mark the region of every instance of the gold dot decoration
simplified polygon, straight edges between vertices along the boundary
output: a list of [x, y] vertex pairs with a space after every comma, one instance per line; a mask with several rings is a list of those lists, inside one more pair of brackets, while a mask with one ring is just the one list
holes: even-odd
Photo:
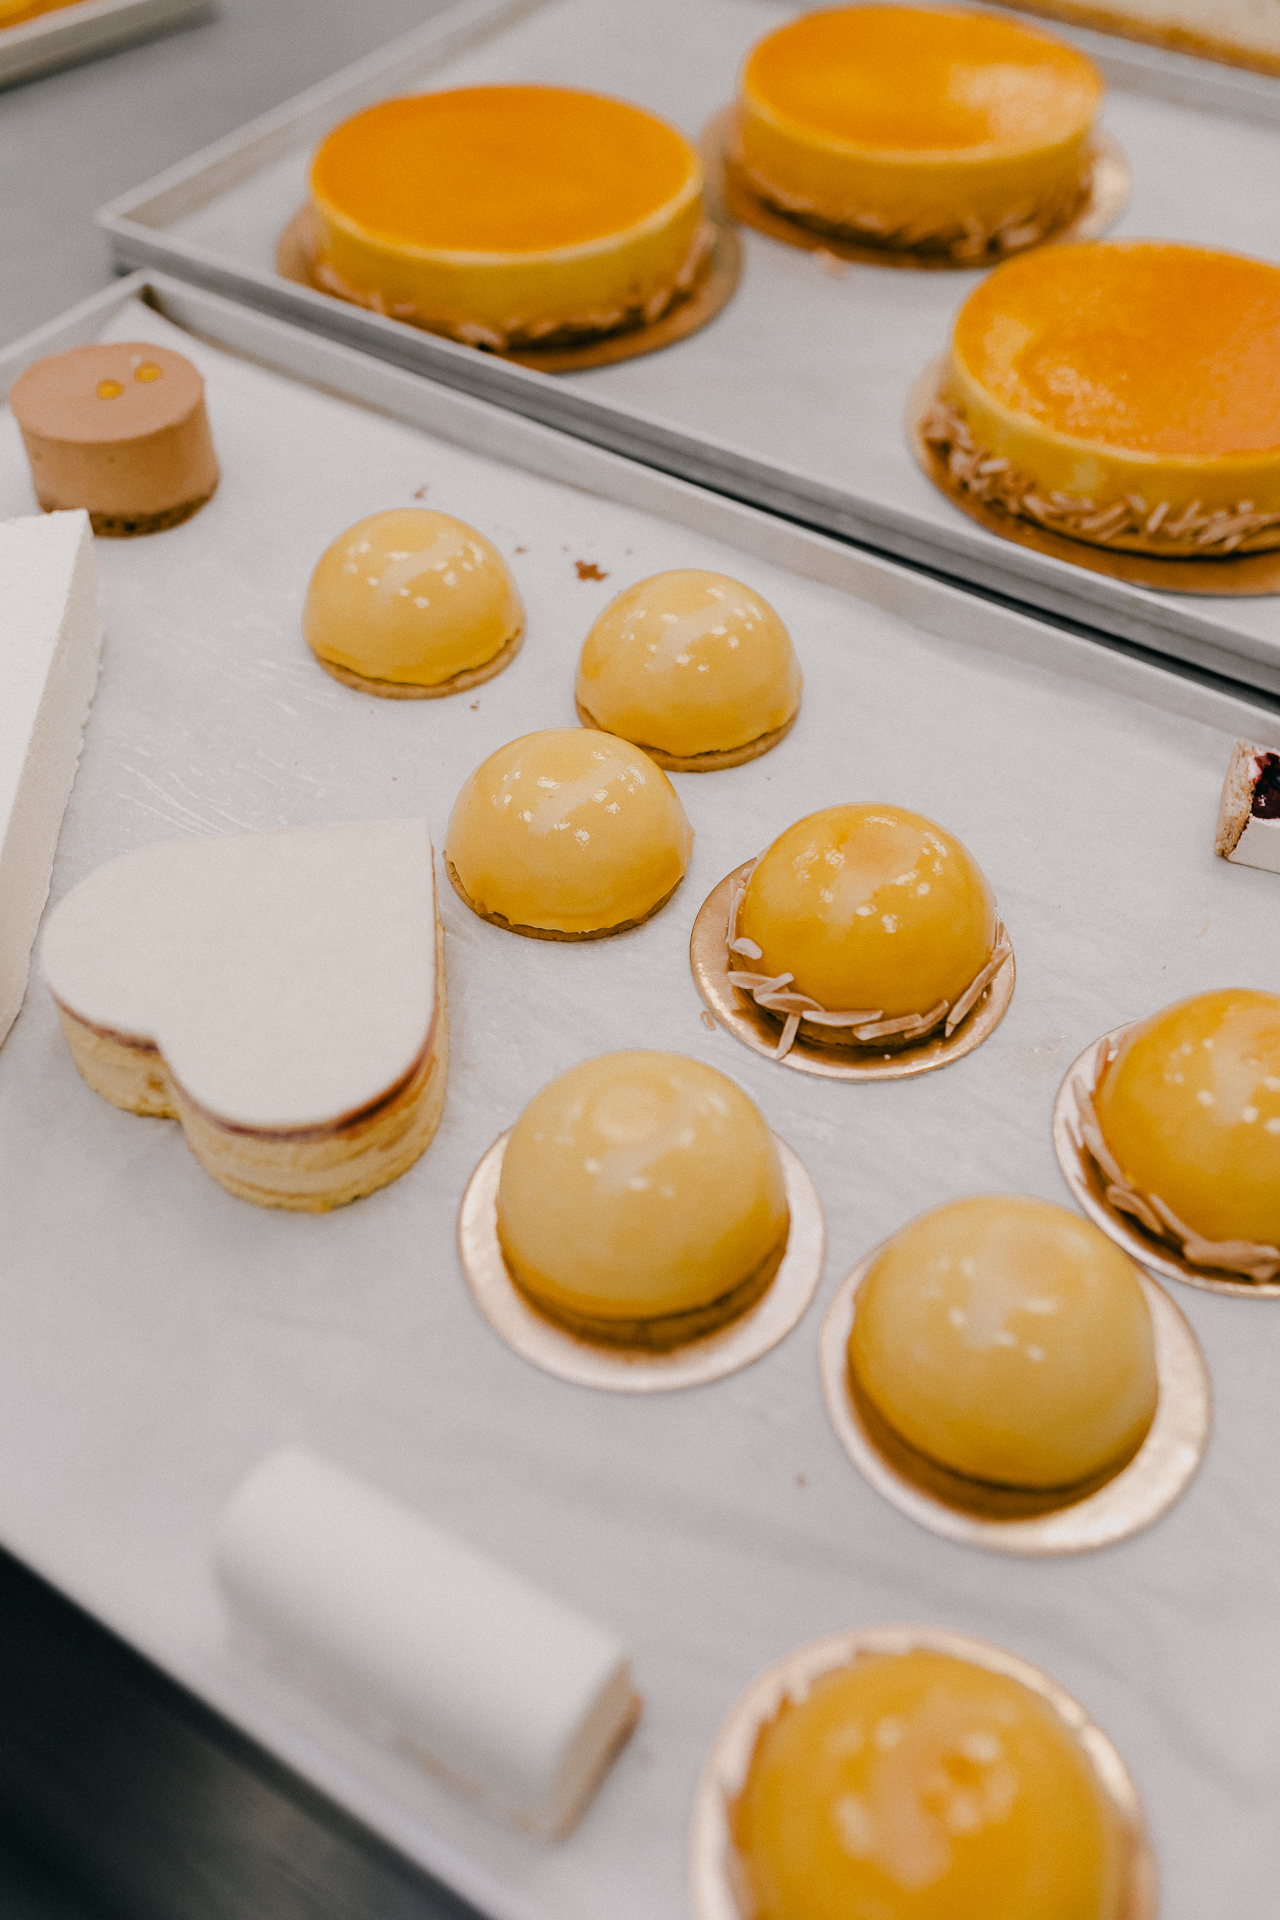
[[135, 370], [134, 377], [137, 382], [149, 383], [158, 380], [162, 377], [162, 370], [156, 363], [147, 361], [140, 364]]
[[121, 396], [124, 390], [120, 382], [114, 379], [104, 379], [98, 383], [96, 391], [98, 397], [107, 401]]

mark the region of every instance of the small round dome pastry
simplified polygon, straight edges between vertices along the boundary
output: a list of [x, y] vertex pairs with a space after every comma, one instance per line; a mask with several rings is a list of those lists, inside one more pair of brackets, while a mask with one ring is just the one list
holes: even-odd
[[679, 799], [665, 774], [638, 748], [596, 732], [570, 729], [535, 732], [506, 745], [488, 758], [462, 785], [448, 824], [445, 852], [450, 878], [463, 899], [482, 917], [532, 937], [578, 939], [617, 933], [641, 923], [665, 903], [686, 872], [693, 833]]
[[783, 737], [798, 714], [802, 681], [790, 637], [778, 614], [759, 596], [729, 576], [689, 568], [656, 575], [624, 591], [602, 612], [588, 635], [580, 658], [576, 687], [577, 710], [584, 724], [638, 743], [662, 765], [686, 772], [738, 765], [765, 752]]
[[[907, 1022], [900, 1035], [877, 1033], [874, 1044], [921, 1038], [953, 1014], [995, 958], [1000, 931], [993, 890], [962, 843], [929, 820], [905, 809], [872, 802], [832, 807], [808, 816], [784, 832], [758, 860], [741, 900], [735, 928], [753, 973], [793, 976], [787, 991], [809, 997], [827, 1012], [857, 1012], [869, 1023]], [[806, 1028], [806, 1037], [848, 1045], [854, 1028], [816, 1025]]]
[[491, 678], [514, 658], [524, 633], [524, 608], [505, 560], [483, 535], [450, 515], [424, 509], [395, 509], [368, 517], [348, 529], [323, 554], [312, 576], [303, 609], [303, 635], [323, 666], [343, 683], [385, 696], [404, 698], [435, 697], [463, 690]]
[[665, 1349], [702, 1336], [741, 1314], [767, 1289], [785, 1249], [790, 1223], [783, 1172], [775, 1143], [759, 1110], [733, 1082], [699, 1062], [669, 1053], [636, 1051], [595, 1058], [564, 1073], [540, 1091], [525, 1109], [507, 1140], [497, 1199], [497, 1229], [505, 1260], [517, 1284], [542, 1311], [585, 1339]]
[[1126, 1909], [1125, 1835], [1085, 1750], [1048, 1702], [1015, 1678], [941, 1652], [915, 1648], [907, 1653], [865, 1655], [812, 1681], [803, 1699], [787, 1698], [760, 1736], [732, 1816], [736, 1853], [760, 1920], [1038, 1920], [1120, 1920]]
[[1130, 1459], [1154, 1418], [1158, 1392], [1151, 1318], [1134, 1265], [1100, 1230], [1071, 1212], [1035, 1198], [996, 1195], [965, 1199], [927, 1212], [896, 1234], [874, 1259], [858, 1291], [848, 1358], [854, 1383], [892, 1429], [918, 1451], [966, 1478], [1026, 1489], [1070, 1488]]
[[1210, 1243], [1239, 1242], [1280, 1250], [1280, 996], [1256, 991], [1227, 990], [1195, 995], [1133, 1026], [1102, 1070], [1092, 1101], [1103, 1140], [1132, 1188], [1149, 1200], [1156, 1198], [1184, 1229]]
[[1105, 95], [1100, 73], [1084, 55], [1041, 31], [959, 8], [865, 5], [810, 12], [780, 27], [756, 45], [745, 65], [739, 94], [739, 160], [750, 185], [767, 204], [810, 227], [868, 244], [979, 260], [1031, 244], [1067, 218], [1084, 198], [1089, 139]]

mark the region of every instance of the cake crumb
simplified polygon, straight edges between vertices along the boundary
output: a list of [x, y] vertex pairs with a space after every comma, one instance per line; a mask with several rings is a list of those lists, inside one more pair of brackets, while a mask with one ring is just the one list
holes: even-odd
[[425, 498], [429, 490], [429, 485], [425, 483], [415, 490], [412, 497], [416, 500], [421, 500]]
[[807, 1477], [803, 1474], [796, 1474], [796, 1483], [798, 1487], [803, 1488], [807, 1486]]
[[522, 554], [527, 552], [528, 550], [526, 546], [517, 546], [514, 550], [514, 554]]
[[608, 578], [608, 574], [600, 569], [597, 563], [577, 559], [574, 563], [579, 581], [602, 581]]
[[714, 1032], [716, 1024], [714, 1018], [709, 1011], [703, 1010], [700, 1016], [702, 1023], [707, 1030]]
[[474, 711], [479, 709], [480, 703], [478, 699], [470, 704], [470, 710]]

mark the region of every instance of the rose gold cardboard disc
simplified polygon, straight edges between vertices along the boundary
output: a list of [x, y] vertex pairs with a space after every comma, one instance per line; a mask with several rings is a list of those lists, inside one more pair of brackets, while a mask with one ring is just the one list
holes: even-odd
[[925, 439], [923, 431], [938, 401], [945, 395], [946, 356], [931, 363], [917, 379], [909, 395], [906, 417], [908, 439], [918, 466], [955, 507], [997, 537], [1093, 572], [1138, 586], [1203, 597], [1258, 597], [1280, 592], [1280, 550], [1257, 554], [1199, 559], [1170, 559], [1101, 547], [1053, 532], [1019, 516], [974, 498], [952, 479], [944, 454]]
[[1137, 1274], [1150, 1310], [1155, 1339], [1158, 1397], [1156, 1416], [1141, 1445], [1125, 1464], [1070, 1489], [1041, 1491], [989, 1486], [965, 1478], [928, 1459], [895, 1434], [852, 1380], [847, 1356], [858, 1290], [876, 1255], [873, 1251], [843, 1282], [826, 1316], [820, 1336], [820, 1366], [824, 1396], [838, 1438], [864, 1477], [899, 1510], [936, 1534], [959, 1543], [1024, 1557], [1050, 1557], [1095, 1550], [1143, 1531], [1176, 1503], [1197, 1473], [1209, 1441], [1212, 1424], [1212, 1392], [1207, 1368], [1194, 1334], [1174, 1302], [1152, 1278]]
[[[911, 1077], [948, 1065], [978, 1047], [1000, 1023], [1012, 997], [1017, 973], [1012, 951], [980, 999], [948, 1039], [936, 1034], [917, 1044], [886, 1053], [871, 1046], [831, 1047], [808, 1040], [802, 1027], [781, 1065], [822, 1077], [856, 1081]], [[750, 1049], [773, 1058], [782, 1033], [782, 1021], [731, 984], [726, 938], [731, 894], [735, 884], [745, 879], [755, 863], [749, 860], [729, 875], [708, 896], [696, 918], [690, 941], [690, 965], [699, 993], [716, 1019]]]
[[1077, 1204], [1130, 1258], [1154, 1272], [1204, 1290], [1246, 1297], [1280, 1298], [1280, 1279], [1254, 1282], [1243, 1275], [1192, 1264], [1177, 1246], [1148, 1232], [1137, 1220], [1112, 1205], [1106, 1198], [1107, 1179], [1082, 1143], [1078, 1086], [1082, 1081], [1091, 1096], [1110, 1048], [1116, 1046], [1131, 1029], [1126, 1024], [1105, 1035], [1076, 1060], [1063, 1079], [1055, 1101], [1053, 1117], [1054, 1146], [1063, 1176]]
[[866, 1628], [832, 1636], [802, 1647], [764, 1671], [739, 1699], [715, 1737], [696, 1790], [690, 1833], [690, 1891], [693, 1920], [751, 1920], [752, 1905], [733, 1838], [733, 1809], [744, 1788], [760, 1734], [788, 1700], [803, 1700], [816, 1680], [868, 1656], [903, 1655], [919, 1649], [944, 1654], [1018, 1681], [1045, 1701], [1083, 1751], [1101, 1791], [1113, 1809], [1126, 1844], [1125, 1885], [1120, 1920], [1157, 1920], [1158, 1878], [1141, 1801], [1117, 1750], [1072, 1695], [1040, 1669], [994, 1645], [954, 1631], [926, 1626], [905, 1625]]
[[986, 269], [1030, 247], [1094, 239], [1106, 232], [1127, 206], [1132, 187], [1132, 172], [1122, 147], [1109, 133], [1097, 137], [1089, 158], [1089, 177], [1086, 192], [1066, 221], [1024, 245], [976, 258], [959, 258], [947, 253], [879, 246], [827, 234], [773, 208], [760, 198], [735, 160], [737, 107], [724, 108], [705, 128], [699, 143], [708, 182], [708, 200], [718, 201], [735, 220], [788, 245], [850, 263], [915, 270], [973, 271]]
[[[741, 243], [732, 225], [708, 208], [714, 234], [710, 257], [689, 293], [677, 299], [658, 321], [570, 345], [495, 352], [495, 356], [550, 373], [571, 372], [624, 362], [665, 348], [701, 329], [722, 310], [735, 291], [741, 271]], [[318, 280], [313, 270], [316, 254], [313, 216], [308, 206], [302, 207], [284, 229], [277, 244], [275, 267], [280, 276], [336, 299], [344, 297]], [[407, 320], [421, 331], [436, 331]]]
[[478, 1307], [492, 1328], [519, 1356], [564, 1381], [607, 1391], [637, 1393], [672, 1391], [717, 1381], [754, 1363], [780, 1342], [802, 1318], [816, 1291], [825, 1255], [825, 1225], [817, 1189], [798, 1156], [775, 1134], [790, 1212], [790, 1229], [784, 1257], [767, 1291], [738, 1318], [712, 1334], [663, 1354], [611, 1348], [583, 1341], [537, 1312], [512, 1280], [502, 1255], [496, 1228], [496, 1197], [508, 1134], [504, 1132], [478, 1163], [464, 1194], [458, 1221], [458, 1247], [463, 1273]]

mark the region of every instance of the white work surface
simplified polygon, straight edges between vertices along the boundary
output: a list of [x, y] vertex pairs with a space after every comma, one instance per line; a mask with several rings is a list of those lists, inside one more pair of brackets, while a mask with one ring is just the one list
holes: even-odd
[[[946, 350], [953, 316], [981, 274], [851, 265], [833, 274], [831, 261], [743, 229], [744, 271], [734, 298], [710, 326], [662, 352], [573, 376], [534, 375], [282, 281], [273, 268], [278, 236], [305, 199], [308, 159], [323, 129], [369, 99], [419, 88], [516, 81], [570, 84], [624, 96], [662, 113], [692, 138], [733, 98], [746, 49], [798, 9], [775, 0], [471, 0], [417, 36], [280, 110], [277, 114], [103, 212], [121, 259], [164, 266], [516, 408], [735, 494], [1256, 686], [1280, 693], [1280, 597], [1226, 598], [1152, 593], [1017, 546], [974, 525], [916, 468], [903, 426], [908, 393], [924, 368]], [[1275, 208], [1280, 202], [1280, 84], [1092, 34], [1083, 38], [1112, 78], [1104, 120], [1133, 164], [1133, 196], [1113, 233], [1179, 240], [1278, 258]]]
[[[179, 530], [99, 546], [106, 630], [103, 671], [53, 882], [55, 899], [105, 859], [170, 836], [425, 813], [440, 845], [456, 788], [480, 758], [520, 732], [573, 722], [573, 665], [588, 624], [619, 588], [656, 570], [697, 564], [742, 576], [789, 622], [807, 680], [799, 724], [773, 754], [729, 773], [674, 777], [697, 833], [690, 873], [669, 907], [636, 933], [579, 946], [520, 940], [478, 920], [442, 885], [453, 1055], [443, 1127], [422, 1161], [388, 1189], [326, 1218], [267, 1212], [227, 1196], [198, 1168], [177, 1125], [117, 1112], [79, 1080], [39, 976], [0, 1059], [4, 1336], [0, 1344], [0, 1540], [390, 1840], [503, 1920], [677, 1920], [684, 1910], [686, 1822], [697, 1771], [720, 1718], [757, 1670], [806, 1639], [866, 1623], [923, 1620], [983, 1635], [1048, 1668], [1114, 1737], [1147, 1803], [1163, 1872], [1165, 1920], [1273, 1920], [1280, 1859], [1276, 1627], [1280, 1598], [1275, 1411], [1280, 1335], [1277, 1306], [1176, 1289], [1213, 1369], [1219, 1425], [1204, 1469], [1183, 1503], [1149, 1535], [1074, 1562], [1022, 1563], [942, 1544], [880, 1500], [842, 1454], [820, 1400], [815, 1342], [825, 1302], [851, 1264], [921, 1208], [980, 1189], [1019, 1189], [1068, 1203], [1050, 1145], [1050, 1106], [1063, 1069], [1100, 1032], [1184, 994], [1230, 983], [1273, 988], [1280, 880], [1213, 858], [1217, 793], [1236, 732], [1280, 740], [1275, 718], [740, 509], [299, 335], [296, 358], [368, 393], [417, 390], [457, 437], [510, 450], [512, 467], [200, 343], [137, 305], [107, 319], [103, 334], [181, 346], [203, 369], [224, 479], [214, 500]], [[746, 1373], [698, 1391], [642, 1399], [571, 1389], [513, 1357], [474, 1309], [453, 1254], [455, 1210], [475, 1161], [549, 1076], [594, 1053], [647, 1044], [689, 1052], [736, 1077], [814, 1174], [828, 1215], [829, 1257], [819, 1303], [781, 1347]], [[208, 1555], [216, 1515], [240, 1477], [272, 1446], [311, 1444], [623, 1632], [632, 1642], [646, 1716], [575, 1835], [557, 1847], [529, 1842], [226, 1654]], [[1005, 1022], [969, 1059], [921, 1080], [847, 1086], [787, 1072], [704, 1026], [685, 955], [693, 915], [713, 884], [803, 812], [855, 797], [909, 804], [957, 831], [989, 873], [1018, 954], [1019, 985]], [[420, 499], [476, 524], [509, 558], [530, 612], [524, 651], [493, 683], [443, 702], [383, 702], [340, 687], [313, 662], [298, 631], [305, 581], [326, 543], [362, 514]], [[34, 508], [15, 426], [0, 414], [0, 516]], [[290, 351], [288, 328], [222, 315], [263, 357]]]

